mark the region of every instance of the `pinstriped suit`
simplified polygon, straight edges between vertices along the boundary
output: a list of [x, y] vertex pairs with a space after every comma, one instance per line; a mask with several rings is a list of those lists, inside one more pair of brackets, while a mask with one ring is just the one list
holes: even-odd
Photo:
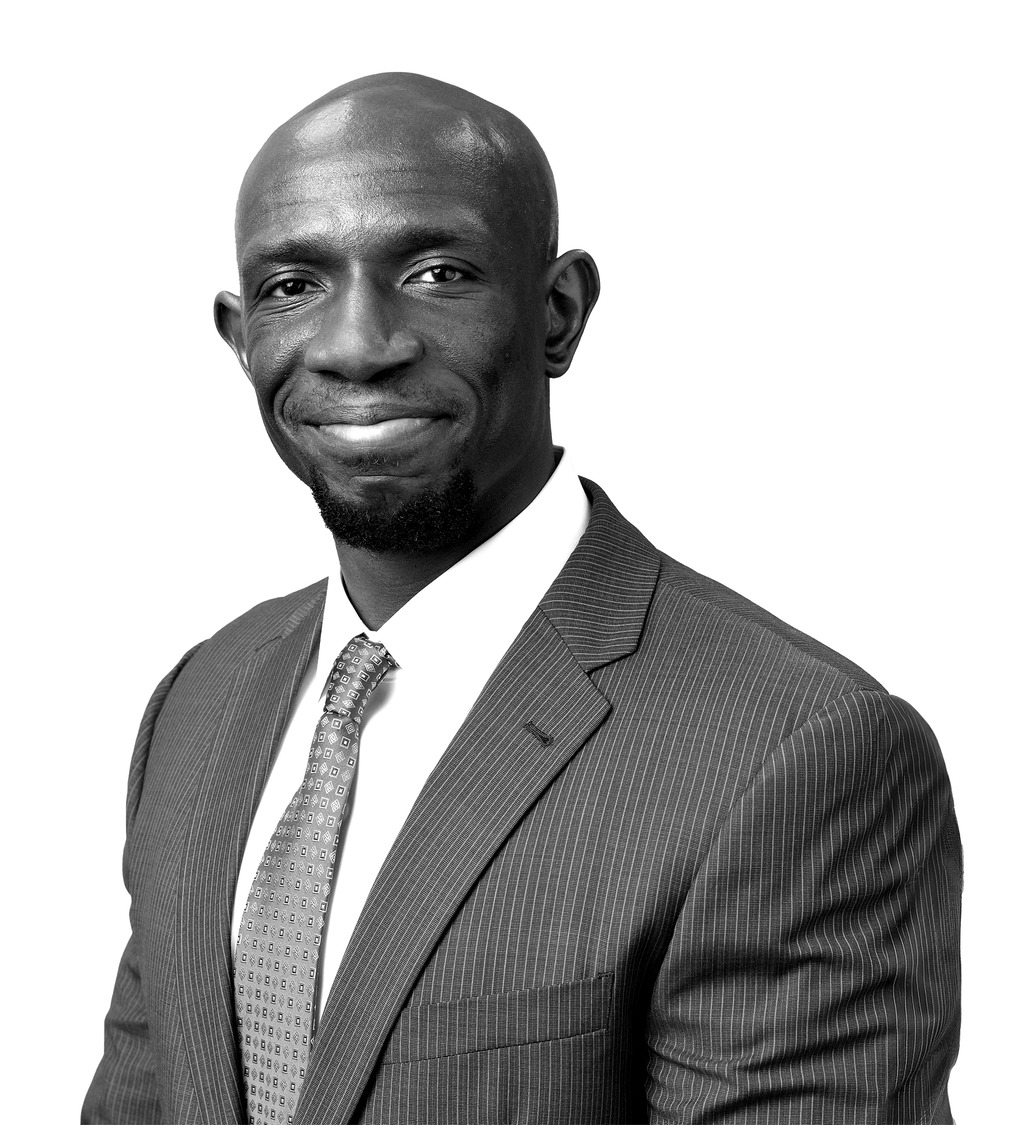
[[[331, 1122], [949, 1122], [946, 1086], [958, 1032], [960, 849], [947, 778], [935, 739], [921, 718], [857, 667], [727, 590], [661, 555], [586, 481], [594, 508], [587, 533], [497, 669], [419, 798], [376, 881], [328, 999], [295, 1124]], [[131, 767], [125, 864], [133, 927], [107, 1023], [107, 1049], [84, 1106], [87, 1121], [234, 1123], [241, 1115], [232, 1005], [230, 912], [240, 856], [274, 747], [318, 632], [322, 585], [258, 606], [187, 655], [158, 688], [144, 718]], [[235, 795], [234, 816], [221, 813], [223, 793]]]

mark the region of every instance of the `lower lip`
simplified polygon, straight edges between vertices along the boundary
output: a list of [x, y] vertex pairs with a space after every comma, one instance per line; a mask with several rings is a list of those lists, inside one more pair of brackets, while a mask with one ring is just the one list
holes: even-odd
[[367, 425], [335, 424], [317, 426], [316, 431], [332, 446], [359, 453], [378, 452], [397, 452], [414, 446], [441, 419], [431, 417], [405, 417], [390, 419]]

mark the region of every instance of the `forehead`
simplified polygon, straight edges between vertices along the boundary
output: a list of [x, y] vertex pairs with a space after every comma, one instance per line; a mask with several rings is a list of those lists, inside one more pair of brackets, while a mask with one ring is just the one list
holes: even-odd
[[320, 234], [394, 232], [407, 225], [451, 228], [475, 239], [502, 239], [515, 207], [509, 205], [513, 193], [502, 155], [472, 123], [457, 117], [417, 125], [406, 118], [365, 119], [343, 103], [271, 138], [248, 172], [239, 201], [237, 231], [239, 257], [243, 259], [252, 247], [287, 230]]

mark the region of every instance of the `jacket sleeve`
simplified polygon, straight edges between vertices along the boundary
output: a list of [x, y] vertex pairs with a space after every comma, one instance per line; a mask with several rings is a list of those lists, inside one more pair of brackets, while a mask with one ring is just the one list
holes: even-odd
[[959, 838], [945, 766], [931, 730], [906, 703], [879, 691], [857, 691], [837, 699], [814, 715], [767, 757], [715, 836], [683, 905], [653, 992], [648, 1028], [647, 1098], [650, 1121], [662, 1123], [909, 1125], [951, 1122], [946, 1080], [957, 1053], [960, 1001], [959, 927], [962, 870]]
[[[141, 980], [135, 939], [133, 933], [128, 941], [118, 969], [111, 1005], [105, 1021], [105, 1051], [83, 1103], [81, 1119], [83, 1125], [118, 1122], [126, 1125], [156, 1125], [162, 1120], [157, 1091], [156, 1064], [150, 1045], [145, 995]], [[124, 856], [124, 878], [128, 893], [132, 894], [131, 863], [132, 835], [143, 787], [150, 744], [159, 713], [180, 671], [199, 646], [187, 653], [157, 687], [145, 711], [136, 740], [130, 768], [127, 801], [127, 832]]]

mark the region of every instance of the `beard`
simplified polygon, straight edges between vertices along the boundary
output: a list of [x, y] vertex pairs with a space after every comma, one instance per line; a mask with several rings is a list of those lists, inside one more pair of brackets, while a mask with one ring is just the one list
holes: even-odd
[[322, 473], [315, 466], [311, 470], [310, 487], [326, 527], [337, 540], [353, 548], [375, 553], [391, 553], [421, 555], [447, 547], [467, 537], [473, 522], [477, 489], [471, 473], [465, 468], [457, 469], [445, 484], [427, 489], [412, 499], [396, 503], [382, 502], [374, 506], [354, 503], [334, 495]]

